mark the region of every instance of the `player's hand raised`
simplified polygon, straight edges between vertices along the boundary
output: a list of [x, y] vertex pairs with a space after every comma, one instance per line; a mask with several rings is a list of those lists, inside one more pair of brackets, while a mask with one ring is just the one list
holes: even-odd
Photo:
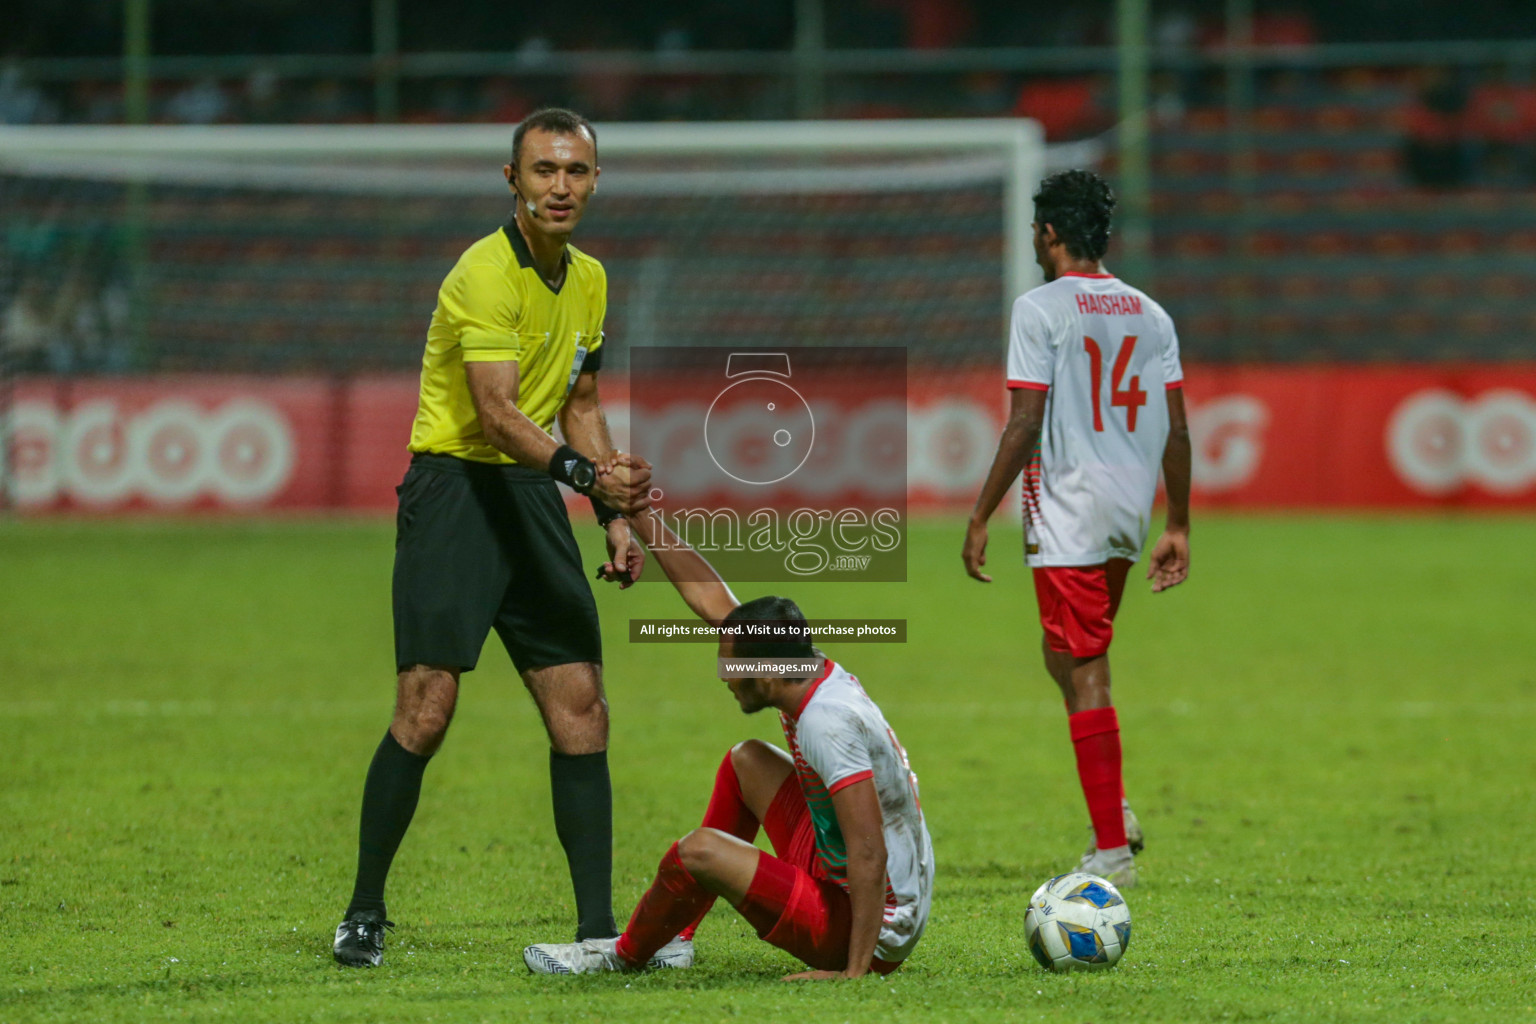
[[962, 557], [967, 573], [972, 577], [982, 582], [991, 583], [993, 578], [981, 571], [986, 562], [985, 552], [988, 539], [987, 523], [973, 519], [968, 522], [967, 532], [962, 552]]
[[592, 495], [611, 507], [626, 514], [633, 514], [648, 508], [651, 502], [649, 493], [652, 467], [644, 458], [628, 453], [614, 453], [616, 455], [597, 463], [598, 475], [591, 491]]
[[1152, 593], [1159, 593], [1185, 581], [1189, 575], [1190, 551], [1187, 530], [1165, 530], [1156, 542], [1150, 555], [1147, 576], [1152, 582]]

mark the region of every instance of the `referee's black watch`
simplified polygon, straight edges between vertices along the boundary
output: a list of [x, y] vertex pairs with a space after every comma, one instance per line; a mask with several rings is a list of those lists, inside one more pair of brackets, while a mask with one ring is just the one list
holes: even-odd
[[596, 482], [596, 467], [592, 460], [581, 454], [569, 445], [562, 445], [555, 452], [551, 458], [548, 471], [550, 476], [556, 480], [567, 484], [579, 493], [587, 496]]

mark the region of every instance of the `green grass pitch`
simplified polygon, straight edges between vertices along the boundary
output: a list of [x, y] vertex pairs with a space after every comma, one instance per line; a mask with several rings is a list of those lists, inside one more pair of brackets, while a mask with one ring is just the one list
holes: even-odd
[[[503, 653], [493, 645], [464, 687], [457, 722], [427, 776], [421, 807], [389, 884], [394, 932], [381, 970], [347, 971], [332, 964], [328, 943], [349, 891], [362, 775], [389, 716], [393, 674], [388, 596], [392, 533], [387, 522], [0, 522], [0, 1021], [792, 1021], [1508, 1021], [1536, 1019], [1536, 769], [1536, 658], [1531, 517], [1209, 517], [1197, 521], [1191, 583], [1154, 599], [1141, 583], [1127, 596], [1113, 658], [1130, 793], [1148, 833], [1129, 953], [1114, 972], [1052, 977], [1033, 964], [1022, 938], [1023, 907], [1036, 884], [1073, 864], [1088, 833], [1062, 708], [1039, 663], [1032, 591], [1017, 558], [1018, 530], [994, 529], [990, 588], [962, 576], [958, 520], [915, 525], [907, 585], [741, 586], [744, 596], [791, 589], [810, 615], [907, 617], [908, 645], [828, 645], [883, 706], [919, 773], [939, 864], [932, 920], [915, 956], [891, 979], [794, 987], [776, 980], [797, 964], [761, 942], [723, 905], [705, 921], [695, 969], [641, 976], [529, 977], [519, 961], [525, 943], [570, 937], [569, 887], [551, 820], [543, 732]], [[599, 593], [607, 637], [616, 803], [616, 907], [627, 915], [669, 842], [697, 823], [722, 752], [745, 736], [778, 738], [773, 717], [743, 718], [714, 674], [710, 647], [626, 643], [627, 617], [685, 614], [665, 583]], [[595, 560], [597, 531], [583, 521], [577, 530]]]

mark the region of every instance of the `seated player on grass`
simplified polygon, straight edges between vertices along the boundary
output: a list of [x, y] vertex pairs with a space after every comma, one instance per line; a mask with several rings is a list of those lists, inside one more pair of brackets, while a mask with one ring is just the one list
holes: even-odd
[[[734, 746], [721, 763], [703, 823], [670, 847], [621, 937], [527, 946], [524, 961], [533, 973], [578, 973], [692, 965], [692, 934], [717, 897], [722, 895], [765, 939], [813, 968], [784, 980], [854, 977], [894, 971], [912, 951], [924, 928], [930, 908], [934, 866], [931, 842], [919, 802], [917, 780], [895, 735], [856, 678], [814, 648], [801, 610], [789, 598], [764, 597], [741, 605], [708, 562], [669, 529], [660, 517], [648, 512], [630, 518], [632, 525], [695, 614], [722, 629], [719, 658], [793, 659], [821, 667], [815, 671], [725, 680], [744, 713], [777, 709], [789, 751], [752, 738]], [[796, 639], [767, 641], [727, 632], [750, 622], [771, 623]], [[761, 826], [775, 850], [772, 856], [752, 845]]]

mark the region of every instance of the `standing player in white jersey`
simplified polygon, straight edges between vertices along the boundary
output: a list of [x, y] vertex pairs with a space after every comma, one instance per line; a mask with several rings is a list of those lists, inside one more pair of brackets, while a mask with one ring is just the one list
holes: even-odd
[[1115, 200], [1106, 182], [1090, 171], [1072, 170], [1047, 177], [1035, 196], [1034, 247], [1047, 283], [1018, 298], [1013, 307], [1008, 357], [1009, 419], [968, 525], [962, 557], [968, 574], [983, 582], [988, 519], [1016, 478], [1027, 469], [1023, 488], [1027, 562], [1032, 568], [1043, 631], [1044, 663], [1063, 694], [1094, 838], [1079, 867], [1122, 885], [1134, 885], [1143, 835], [1123, 793], [1119, 724], [1111, 698], [1108, 648], [1127, 573], [1147, 541], [1160, 462], [1167, 492], [1166, 526], [1152, 550], [1147, 574], [1155, 594], [1186, 580], [1189, 568], [1189, 492], [1191, 459], [1177, 338], [1171, 319], [1155, 301], [1102, 269]]
[[[706, 560], [669, 530], [659, 517], [647, 511], [630, 522], [695, 614], [722, 629], [719, 658], [783, 660], [782, 673], [726, 681], [745, 714], [772, 707], [779, 712], [789, 752], [757, 739], [734, 745], [720, 765], [703, 823], [672, 845], [620, 938], [528, 946], [523, 956], [535, 973], [581, 973], [692, 965], [692, 932], [719, 895], [728, 900], [764, 940], [794, 955], [812, 968], [784, 980], [814, 980], [890, 973], [912, 952], [927, 922], [934, 876], [933, 850], [918, 797], [917, 779], [897, 738], [855, 677], [814, 649], [800, 608], [784, 597], [763, 597], [741, 605]], [[763, 640], [725, 634], [748, 623], [769, 624], [796, 639]], [[752, 845], [761, 825], [773, 845], [773, 856]]]

